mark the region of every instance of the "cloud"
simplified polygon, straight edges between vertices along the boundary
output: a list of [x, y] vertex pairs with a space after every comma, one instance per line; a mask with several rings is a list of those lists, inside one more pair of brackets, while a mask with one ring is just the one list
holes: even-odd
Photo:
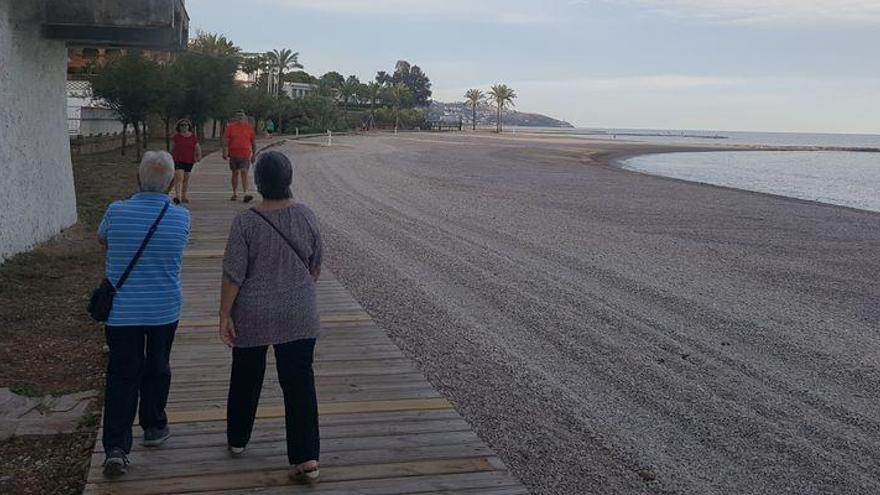
[[[517, 90], [559, 91], [566, 92], [615, 92], [638, 91], [676, 91], [691, 90], [700, 88], [732, 86], [746, 84], [750, 82], [747, 78], [740, 78], [694, 75], [640, 75], [634, 76], [588, 77], [552, 80], [522, 80], [505, 83]], [[457, 88], [441, 93], [462, 94], [469, 88]], [[487, 83], [470, 86], [478, 88], [487, 88], [495, 83]]]
[[[833, 23], [849, 23], [872, 24], [880, 23], [880, 1], [876, 0], [623, 0], [628, 4], [644, 7], [654, 12], [673, 17], [728, 24], [763, 25], [813, 25]], [[590, 4], [592, 0], [573, 0], [579, 4]], [[620, 0], [601, 0], [607, 3], [615, 3], [619, 5]]]
[[287, 7], [343, 15], [355, 15], [394, 16], [411, 18], [428, 17], [436, 17], [475, 22], [489, 22], [501, 24], [519, 25], [551, 24], [559, 18], [547, 14], [546, 10], [531, 2], [521, 0], [515, 1], [504, 1], [496, 0], [484, 1], [462, 0], [324, 0], [270, 0], [275, 4]]

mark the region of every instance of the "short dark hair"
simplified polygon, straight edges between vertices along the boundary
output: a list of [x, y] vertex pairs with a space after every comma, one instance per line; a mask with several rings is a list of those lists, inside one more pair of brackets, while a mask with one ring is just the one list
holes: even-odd
[[277, 151], [268, 151], [260, 154], [254, 169], [254, 179], [260, 194], [266, 199], [273, 200], [288, 199], [292, 197], [291, 187], [293, 180], [293, 166], [287, 156]]

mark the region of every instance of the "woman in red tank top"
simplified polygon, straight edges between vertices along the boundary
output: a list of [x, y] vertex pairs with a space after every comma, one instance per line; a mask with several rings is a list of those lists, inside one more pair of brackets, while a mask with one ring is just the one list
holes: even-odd
[[193, 131], [192, 123], [187, 119], [180, 119], [175, 126], [176, 132], [173, 138], [172, 156], [175, 162], [175, 174], [174, 185], [175, 195], [174, 200], [175, 204], [184, 203], [188, 203], [187, 193], [190, 174], [195, 163], [201, 160], [202, 154], [197, 135]]

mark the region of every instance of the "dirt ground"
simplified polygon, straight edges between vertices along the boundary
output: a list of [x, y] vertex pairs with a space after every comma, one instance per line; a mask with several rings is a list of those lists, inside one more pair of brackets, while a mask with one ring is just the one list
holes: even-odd
[[[94, 236], [106, 207], [113, 201], [129, 196], [137, 190], [135, 154], [132, 148], [124, 158], [118, 151], [75, 157], [73, 166], [77, 200], [78, 223], [32, 251], [17, 255], [0, 265], [0, 364], [0, 387], [8, 387], [20, 394], [31, 396], [58, 395], [81, 391], [102, 389], [106, 362], [102, 350], [104, 339], [102, 326], [92, 321], [85, 310], [92, 289], [97, 286], [103, 275], [103, 253]], [[97, 426], [97, 414], [85, 417], [78, 433], [48, 437], [19, 437], [0, 443], [0, 493], [31, 494], [68, 494], [81, 493]], [[218, 148], [216, 142], [202, 143], [206, 154]], [[163, 143], [154, 142], [149, 149], [163, 149]]]

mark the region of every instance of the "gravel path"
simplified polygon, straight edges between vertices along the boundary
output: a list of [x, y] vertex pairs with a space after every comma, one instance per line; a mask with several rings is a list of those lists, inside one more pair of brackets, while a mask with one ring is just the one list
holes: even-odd
[[[350, 290], [534, 493], [841, 494], [880, 494], [880, 309], [880, 214], [646, 176], [603, 165], [583, 147], [563, 140], [532, 140], [424, 133], [395, 136], [338, 138], [332, 148], [290, 144], [284, 148], [296, 161], [296, 197], [313, 207], [322, 223], [330, 266]], [[614, 154], [633, 153], [648, 146], [589, 143], [590, 148]]]

